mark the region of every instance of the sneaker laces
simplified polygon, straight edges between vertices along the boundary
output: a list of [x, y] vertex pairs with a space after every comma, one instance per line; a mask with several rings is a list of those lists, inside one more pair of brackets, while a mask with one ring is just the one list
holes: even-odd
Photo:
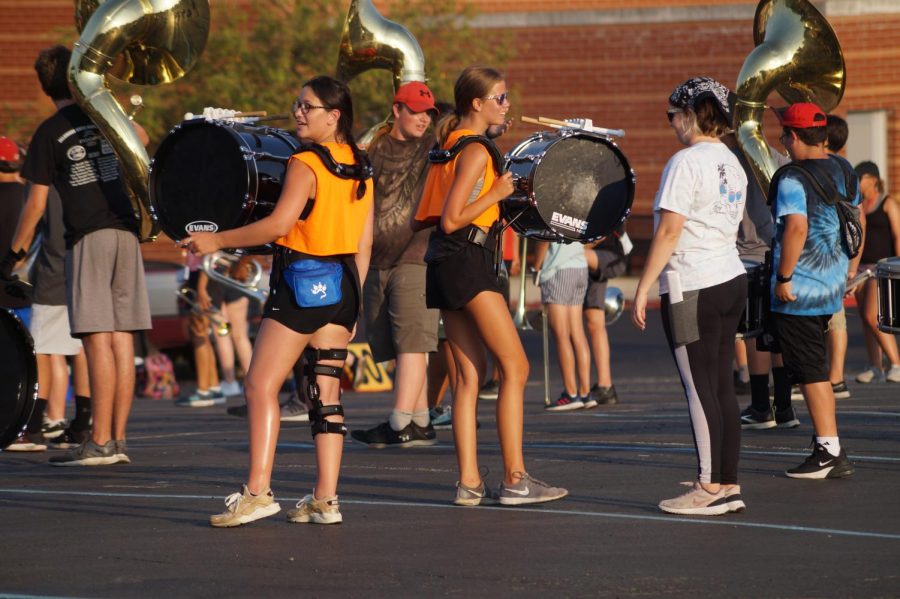
[[541, 480], [536, 479], [526, 472], [513, 472], [513, 478], [518, 474], [520, 480], [526, 480], [546, 488], [551, 488], [553, 486]]
[[243, 492], [235, 492], [225, 498], [225, 504], [228, 511], [233, 513], [236, 512], [243, 498]]

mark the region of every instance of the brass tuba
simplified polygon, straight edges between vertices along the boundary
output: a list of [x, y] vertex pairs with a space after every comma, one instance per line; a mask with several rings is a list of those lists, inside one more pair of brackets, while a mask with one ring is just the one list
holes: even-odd
[[[377, 10], [371, 0], [351, 0], [340, 43], [338, 61], [336, 69], [336, 78], [346, 83], [358, 75], [371, 69], [386, 69], [392, 71], [394, 92], [403, 84], [414, 81], [426, 82], [424, 56], [421, 48], [413, 35], [404, 26], [384, 18]], [[385, 120], [371, 129], [359, 139], [361, 144], [367, 144], [378, 129], [388, 121], [390, 114]]]
[[827, 20], [808, 0], [761, 0], [757, 7], [754, 22], [754, 39], [756, 47], [745, 60], [737, 80], [736, 93], [738, 97], [734, 111], [733, 120], [737, 141], [748, 160], [762, 189], [767, 193], [769, 183], [777, 167], [762, 132], [762, 122], [768, 96], [774, 88], [788, 103], [814, 102], [827, 113], [838, 105], [843, 95], [845, 86], [845, 63], [837, 37]]
[[107, 75], [135, 85], [153, 85], [169, 83], [181, 77], [195, 64], [207, 41], [210, 19], [209, 0], [76, 0], [76, 25], [82, 36], [75, 44], [68, 70], [69, 81], [75, 100], [104, 135], [118, 157], [124, 181], [140, 224], [139, 236], [142, 241], [153, 241], [159, 232], [149, 195], [149, 156], [133, 127], [128, 116], [109, 90], [106, 80]]

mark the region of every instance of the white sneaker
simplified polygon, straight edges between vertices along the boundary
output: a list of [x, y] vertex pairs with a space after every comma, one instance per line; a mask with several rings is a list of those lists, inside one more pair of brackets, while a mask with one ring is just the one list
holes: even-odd
[[856, 381], [863, 384], [868, 384], [874, 382], [884, 382], [884, 372], [874, 366], [869, 366], [867, 369], [856, 376]]
[[890, 369], [887, 371], [885, 379], [889, 382], [896, 383], [900, 383], [900, 365], [892, 365]]

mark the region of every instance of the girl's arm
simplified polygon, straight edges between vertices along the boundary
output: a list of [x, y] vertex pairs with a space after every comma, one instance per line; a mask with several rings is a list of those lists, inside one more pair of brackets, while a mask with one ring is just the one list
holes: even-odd
[[639, 281], [634, 299], [632, 321], [637, 328], [644, 330], [646, 326], [646, 307], [649, 290], [666, 265], [674, 250], [682, 232], [686, 219], [684, 215], [661, 208], [659, 225], [653, 236], [646, 263], [641, 277]]
[[487, 151], [475, 144], [465, 148], [460, 154], [456, 164], [456, 173], [445, 201], [440, 223], [444, 232], [450, 234], [468, 225], [487, 209], [512, 193], [513, 189], [511, 172], [497, 178], [489, 191], [470, 204], [467, 203], [479, 179], [484, 172], [489, 160]]

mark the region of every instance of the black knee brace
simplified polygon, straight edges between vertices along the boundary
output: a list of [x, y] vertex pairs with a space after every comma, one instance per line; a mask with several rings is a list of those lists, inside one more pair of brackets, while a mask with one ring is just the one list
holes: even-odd
[[333, 415], [345, 415], [341, 405], [332, 405], [324, 406], [319, 399], [320, 391], [316, 379], [317, 375], [322, 375], [340, 379], [342, 368], [334, 366], [320, 365], [318, 360], [346, 360], [348, 353], [346, 349], [329, 349], [307, 348], [304, 353], [305, 363], [304, 371], [307, 381], [307, 398], [313, 407], [308, 411], [313, 439], [319, 433], [341, 434], [346, 437], [347, 429], [343, 423], [337, 423], [326, 420], [324, 416]]

